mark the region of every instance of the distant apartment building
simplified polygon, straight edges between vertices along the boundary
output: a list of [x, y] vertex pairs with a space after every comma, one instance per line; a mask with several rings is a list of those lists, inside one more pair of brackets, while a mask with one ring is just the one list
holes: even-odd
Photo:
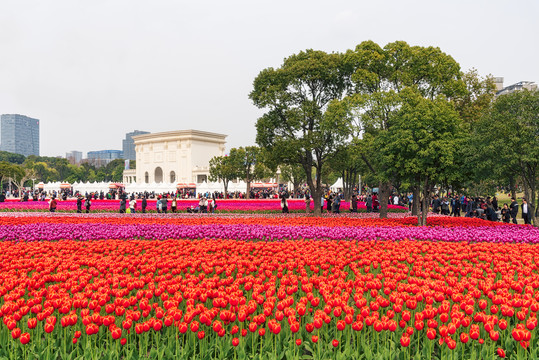
[[496, 96], [512, 93], [516, 91], [526, 90], [533, 91], [537, 90], [537, 83], [530, 81], [521, 81], [512, 85], [504, 87], [503, 84], [503, 77], [495, 77], [494, 81], [496, 88]]
[[92, 165], [99, 167], [104, 166], [116, 159], [123, 159], [123, 152], [120, 150], [101, 150], [99, 151], [92, 151], [87, 153], [87, 162]]
[[66, 153], [66, 158], [69, 162], [70, 164], [79, 165], [82, 161], [82, 152], [78, 151], [72, 151]]
[[22, 115], [16, 114], [3, 114], [0, 118], [0, 150], [23, 155], [25, 156], [34, 155], [39, 156], [40, 141], [39, 130], [39, 120]]
[[122, 141], [123, 145], [123, 153], [124, 159], [129, 160], [136, 160], [135, 144], [134, 143], [133, 136], [141, 135], [145, 134], [149, 134], [150, 133], [146, 131], [134, 130], [133, 132], [127, 133], [126, 134], [126, 138]]

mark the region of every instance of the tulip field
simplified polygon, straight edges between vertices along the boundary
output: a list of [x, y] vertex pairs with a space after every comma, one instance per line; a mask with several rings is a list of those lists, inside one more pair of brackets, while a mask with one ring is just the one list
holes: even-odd
[[[281, 212], [280, 199], [254, 199], [250, 200], [242, 199], [227, 199], [225, 200], [217, 199], [217, 212], [248, 213], [259, 212], [264, 213]], [[48, 211], [48, 201], [33, 201], [21, 202], [16, 199], [8, 199], [5, 203], [0, 203], [0, 212], [10, 212], [14, 211], [25, 212], [44, 212]], [[98, 199], [91, 202], [91, 212], [119, 212], [120, 200], [102, 200]], [[57, 211], [62, 212], [76, 212], [77, 209], [76, 200], [72, 199], [58, 200]], [[304, 213], [306, 205], [304, 199], [289, 199], [288, 202], [290, 212], [300, 212]], [[177, 206], [178, 212], [186, 212], [186, 207], [195, 207], [199, 204], [199, 199], [186, 199], [177, 201]], [[156, 212], [156, 199], [148, 199], [146, 212]], [[395, 205], [388, 205], [389, 212], [406, 212], [409, 208]], [[350, 202], [341, 201], [340, 211], [348, 211], [350, 208]], [[366, 212], [366, 206], [364, 202], [358, 202], [358, 211]], [[141, 200], [137, 199], [137, 212], [141, 212]], [[171, 211], [171, 198], [168, 201], [168, 211]], [[312, 200], [310, 206], [311, 211], [315, 208]]]
[[539, 301], [539, 229], [531, 226], [496, 223], [477, 219], [431, 216], [426, 227], [416, 227], [417, 219], [404, 213], [391, 213], [389, 219], [379, 219], [370, 213], [312, 216], [301, 214], [120, 214], [103, 212], [87, 214], [28, 212], [16, 208], [0, 214], [0, 359], [418, 359], [535, 359], [539, 357], [537, 332]]

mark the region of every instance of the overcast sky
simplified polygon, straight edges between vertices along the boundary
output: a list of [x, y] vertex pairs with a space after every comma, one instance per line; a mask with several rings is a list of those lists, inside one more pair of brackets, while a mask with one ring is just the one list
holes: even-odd
[[539, 82], [539, 45], [538, 32], [539, 1], [463, 0], [385, 1], [289, 1], [280, 0], [264, 1], [94, 0], [90, 1], [74, 0], [0, 0], [0, 114], [17, 113], [40, 119], [41, 155], [56, 156], [71, 150], [86, 151], [121, 148], [125, 133], [135, 129], [153, 132], [184, 129], [197, 129], [227, 134], [227, 148], [255, 144], [255, 123], [261, 113], [248, 98], [254, 78], [263, 68], [280, 66], [285, 57], [308, 48], [331, 52], [351, 49], [364, 40], [372, 40], [382, 45], [401, 39], [412, 45], [437, 46], [456, 59], [464, 70], [476, 68], [481, 75], [503, 76], [507, 85], [523, 80]]

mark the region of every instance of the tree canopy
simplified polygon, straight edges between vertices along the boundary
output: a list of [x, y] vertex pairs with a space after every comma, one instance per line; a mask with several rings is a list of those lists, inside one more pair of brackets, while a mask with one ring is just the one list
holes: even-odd
[[333, 101], [343, 99], [350, 87], [351, 65], [343, 54], [333, 53], [329, 54], [322, 51], [307, 50], [286, 58], [280, 68], [269, 68], [261, 71], [254, 81], [254, 88], [250, 96], [256, 106], [267, 111], [259, 118], [256, 125], [257, 131], [256, 143], [273, 155], [280, 164], [301, 165], [305, 172], [307, 182], [315, 200], [315, 212], [319, 212], [322, 189], [321, 176], [328, 159], [335, 151], [338, 145], [346, 141], [349, 134], [345, 117], [327, 116], [328, 109]]

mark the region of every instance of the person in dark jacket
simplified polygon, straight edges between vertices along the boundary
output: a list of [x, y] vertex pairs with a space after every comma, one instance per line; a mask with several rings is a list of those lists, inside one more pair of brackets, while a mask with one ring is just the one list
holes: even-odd
[[367, 197], [366, 201], [366, 205], [367, 211], [368, 213], [372, 212], [373, 209], [372, 208], [373, 202], [371, 194], [370, 193]]
[[141, 208], [142, 212], [142, 213], [146, 213], [147, 201], [145, 194], [142, 198]]
[[83, 198], [80, 194], [77, 198], [77, 213], [82, 213], [82, 202]]
[[521, 207], [522, 209], [522, 217], [524, 221], [525, 224], [531, 224], [531, 209], [525, 198], [523, 198]]
[[511, 215], [510, 210], [507, 204], [504, 204], [502, 210], [501, 209], [502, 221], [505, 223], [510, 223]]
[[120, 203], [120, 208], [119, 212], [123, 214], [124, 213], [126, 212], [126, 199], [123, 197], [122, 196]]
[[440, 213], [440, 208], [441, 202], [437, 195], [435, 195], [433, 200], [432, 203], [432, 212], [436, 214]]
[[456, 217], [460, 217], [461, 206], [461, 202], [459, 196], [458, 198], [458, 194], [456, 197], [455, 195], [452, 201], [452, 215]]
[[352, 198], [351, 203], [351, 207], [350, 212], [357, 213], [357, 199], [356, 195], [353, 195]]
[[86, 213], [89, 213], [90, 212], [91, 202], [91, 195], [88, 195], [88, 196], [85, 201], [85, 205], [84, 203], [86, 209]]
[[511, 203], [509, 207], [512, 220], [513, 224], [517, 224], [517, 220], [516, 218], [518, 214], [518, 210], [519, 206], [515, 198], [511, 198]]
[[167, 213], [168, 203], [167, 195], [165, 195], [162, 199], [161, 201], [162, 205], [162, 212], [166, 214]]

